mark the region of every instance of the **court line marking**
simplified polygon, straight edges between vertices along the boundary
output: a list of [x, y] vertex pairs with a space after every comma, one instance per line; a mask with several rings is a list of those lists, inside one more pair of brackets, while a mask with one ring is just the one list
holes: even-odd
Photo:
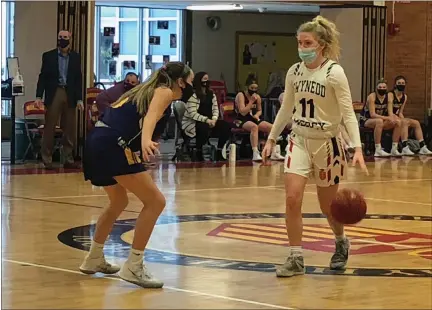
[[[287, 307], [271, 304], [259, 302], [256, 301], [237, 298], [226, 296], [208, 293], [192, 290], [183, 289], [175, 287], [165, 286], [162, 288], [174, 291], [188, 293], [190, 294], [203, 296], [232, 301], [236, 302], [249, 304], [271, 308], [280, 309], [289, 309], [291, 310], [296, 308]], [[3, 259], [3, 261], [20, 265], [24, 265], [56, 271], [60, 271], [68, 273], [78, 274], [83, 276], [87, 276], [82, 273], [78, 271], [62, 268], [55, 267], [46, 265], [32, 263], [13, 260], [7, 259]], [[109, 279], [118, 281], [122, 281], [122, 279], [110, 276], [106, 276], [108, 277], [103, 277], [103, 279]], [[126, 283], [129, 282], [124, 281]]]
[[[193, 192], [214, 191], [242, 190], [247, 189], [274, 189], [279, 190], [285, 187], [282, 185], [273, 186], [254, 186], [232, 187], [207, 188], [199, 189], [169, 189], [165, 191], [162, 188], [161, 190], [163, 194], [169, 194]], [[74, 195], [68, 196], [58, 196], [50, 197], [52, 196], [38, 197], [29, 197], [15, 198], [11, 195], [2, 195], [2, 199], [10, 201], [17, 200], [30, 199], [71, 199], [75, 198], [98, 197], [104, 197], [107, 195], [104, 193], [102, 194]], [[363, 181], [343, 182], [339, 185], [352, 184], [374, 184], [378, 183], [401, 182], [413, 182], [432, 181], [432, 179], [397, 179], [393, 180], [385, 180]], [[313, 184], [306, 184], [306, 186], [317, 186], [314, 182]], [[132, 194], [128, 192], [128, 196]], [[396, 201], [388, 201], [391, 202], [398, 202]], [[408, 203], [413, 203], [411, 202], [405, 202]]]

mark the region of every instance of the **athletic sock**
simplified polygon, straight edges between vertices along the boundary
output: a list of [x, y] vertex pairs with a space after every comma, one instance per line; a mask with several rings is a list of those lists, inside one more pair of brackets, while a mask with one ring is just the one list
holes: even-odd
[[336, 234], [335, 238], [337, 242], [346, 240], [346, 236], [343, 232], [343, 234], [338, 236]]
[[425, 144], [424, 140], [421, 140], [420, 142], [419, 140], [420, 148], [422, 148], [426, 145]]
[[91, 241], [91, 245], [88, 256], [90, 257], [88, 258], [98, 258], [103, 256], [103, 252], [104, 244], [102, 244], [98, 243], [93, 240]]
[[130, 264], [131, 265], [140, 265], [143, 263], [144, 251], [138, 250], [131, 248], [128, 259], [127, 259], [126, 263]]
[[291, 256], [295, 257], [299, 257], [303, 256], [302, 247], [303, 246], [290, 246], [290, 248]]
[[393, 142], [392, 145], [392, 150], [397, 150], [398, 146], [398, 143], [397, 142]]
[[381, 144], [375, 144], [375, 149], [378, 150], [376, 151], [381, 150], [382, 146], [381, 148]]
[[403, 140], [402, 142], [402, 146], [404, 149], [407, 145], [407, 140]]

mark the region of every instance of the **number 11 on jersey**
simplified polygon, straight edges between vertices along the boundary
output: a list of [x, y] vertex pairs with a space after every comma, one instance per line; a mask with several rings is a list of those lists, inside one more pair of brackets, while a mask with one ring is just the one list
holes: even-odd
[[[300, 101], [300, 103], [302, 107], [302, 117], [314, 118], [315, 111], [314, 103], [313, 99], [307, 100], [306, 102], [306, 98], [302, 98]], [[307, 117], [307, 106], [309, 106], [309, 114]]]

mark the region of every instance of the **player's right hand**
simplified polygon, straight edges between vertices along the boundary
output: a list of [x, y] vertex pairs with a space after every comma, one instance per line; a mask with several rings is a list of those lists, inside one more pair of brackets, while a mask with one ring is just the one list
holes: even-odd
[[273, 148], [274, 148], [275, 142], [272, 140], [267, 140], [267, 141], [261, 155], [262, 155], [263, 161], [264, 166], [266, 164], [269, 157], [271, 156]]
[[43, 106], [42, 100], [41, 99], [37, 99], [34, 101], [34, 105], [37, 109], [41, 109]]
[[149, 162], [150, 160], [150, 156], [154, 156], [158, 151], [158, 148], [159, 144], [150, 140], [146, 141], [143, 141], [142, 144], [142, 154], [144, 161]]

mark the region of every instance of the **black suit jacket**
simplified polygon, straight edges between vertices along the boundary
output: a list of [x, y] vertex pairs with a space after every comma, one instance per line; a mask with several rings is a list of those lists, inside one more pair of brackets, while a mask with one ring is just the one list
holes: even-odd
[[[44, 53], [42, 57], [42, 64], [37, 85], [36, 97], [42, 98], [45, 91], [45, 98], [44, 103], [46, 106], [50, 106], [52, 102], [59, 83], [58, 49], [57, 48]], [[74, 107], [77, 105], [77, 101], [83, 99], [82, 86], [82, 77], [80, 55], [74, 51], [70, 51], [67, 75], [67, 86], [66, 90], [68, 99], [69, 106]]]

